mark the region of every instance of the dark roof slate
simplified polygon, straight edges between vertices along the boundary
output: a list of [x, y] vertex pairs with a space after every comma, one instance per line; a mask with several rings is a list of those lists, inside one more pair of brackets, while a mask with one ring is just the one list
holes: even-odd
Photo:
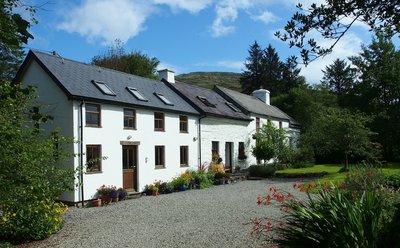
[[[199, 87], [185, 83], [180, 82], [176, 82], [172, 84], [169, 84], [169, 86], [175, 88], [179, 92], [193, 105], [194, 105], [199, 112], [205, 115], [208, 115], [220, 117], [248, 121], [252, 120], [246, 114], [241, 111], [238, 112], [229, 107], [226, 103], [229, 102], [216, 92], [212, 90], [204, 88]], [[215, 107], [211, 107], [204, 104], [199, 98], [199, 96], [207, 99], [210, 103], [215, 105]]]
[[[198, 112], [175, 92], [168, 87], [162, 82], [141, 77], [97, 66], [83, 63], [36, 51], [30, 51], [26, 60], [31, 57], [37, 60], [44, 70], [46, 70], [56, 82], [64, 91], [68, 97], [78, 99], [82, 98], [87, 99], [87, 98], [96, 100], [105, 101], [113, 103], [124, 104], [139, 106], [146, 108], [150, 108], [161, 109], [167, 111], [188, 113], [198, 115]], [[92, 80], [106, 83], [111, 90], [116, 94], [115, 96], [103, 94], [92, 82]], [[129, 92], [126, 87], [136, 88], [149, 101], [140, 101]], [[153, 93], [160, 93], [173, 103], [173, 105], [166, 104], [158, 97]]]
[[256, 97], [237, 92], [220, 86], [214, 86], [214, 90], [221, 93], [234, 101], [238, 104], [248, 112], [276, 118], [281, 119], [287, 120], [291, 122], [297, 123], [289, 116], [278, 108], [272, 105], [268, 105], [263, 102]]

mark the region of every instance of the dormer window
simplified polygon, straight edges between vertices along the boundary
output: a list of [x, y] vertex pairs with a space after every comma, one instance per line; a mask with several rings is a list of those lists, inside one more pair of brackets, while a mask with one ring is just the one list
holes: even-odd
[[103, 94], [112, 96], [116, 96], [116, 95], [106, 83], [101, 82], [92, 80], [91, 82], [100, 90]]
[[173, 106], [174, 104], [169, 100], [162, 94], [154, 92], [154, 96], [155, 94], [164, 104]]
[[211, 102], [208, 101], [208, 99], [202, 96], [197, 96], [198, 99], [205, 105], [209, 107], [211, 107], [215, 108], [216, 106], [216, 105], [211, 103]]
[[126, 87], [127, 90], [136, 98], [141, 101], [148, 101], [148, 99], [147, 99], [135, 88], [130, 87]]
[[235, 112], [241, 112], [237, 107], [230, 102], [226, 102], [226, 105], [230, 108]]

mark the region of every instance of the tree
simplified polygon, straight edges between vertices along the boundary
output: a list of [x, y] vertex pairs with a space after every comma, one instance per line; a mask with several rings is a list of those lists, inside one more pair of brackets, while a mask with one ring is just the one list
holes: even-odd
[[287, 160], [288, 154], [292, 150], [290, 146], [287, 141], [287, 135], [285, 130], [277, 128], [270, 122], [268, 122], [267, 125], [263, 125], [260, 130], [256, 135], [256, 145], [252, 149], [252, 154], [259, 160], [264, 160], [264, 163], [267, 163], [269, 160], [274, 159], [274, 162], [285, 160]]
[[92, 58], [92, 64], [116, 70], [139, 76], [145, 77], [153, 79], [157, 79], [156, 73], [157, 67], [160, 63], [158, 59], [154, 57], [152, 58], [145, 54], [139, 51], [132, 52], [126, 53], [123, 47], [123, 43], [117, 39], [114, 45], [110, 46], [107, 51], [107, 52], [102, 55], [99, 55]]
[[42, 239], [59, 230], [62, 226], [61, 214], [65, 211], [65, 206], [56, 202], [60, 194], [69, 190], [73, 190], [74, 176], [74, 171], [61, 168], [63, 159], [69, 155], [65, 153], [68, 140], [56, 132], [46, 133], [39, 128], [40, 124], [49, 120], [48, 116], [39, 112], [32, 103], [35, 95], [33, 88], [22, 88], [20, 84], [12, 84], [7, 83], [0, 84], [0, 210], [0, 239], [14, 242], [30, 240]]
[[400, 52], [386, 35], [378, 33], [375, 39], [374, 37], [371, 44], [367, 47], [363, 46], [362, 51], [359, 56], [351, 57], [350, 59], [356, 68], [359, 75], [360, 81], [355, 87], [354, 105], [359, 110], [374, 117], [370, 125], [371, 130], [378, 133], [377, 141], [382, 144], [385, 159], [391, 161], [400, 159], [400, 145], [398, 142], [400, 139]]
[[327, 108], [326, 111], [319, 116], [319, 122], [315, 121], [303, 138], [303, 142], [310, 144], [314, 149], [315, 153], [321, 155], [326, 155], [337, 151], [342, 157], [345, 163], [345, 167], [346, 169], [350, 158], [357, 159], [373, 160], [377, 158], [376, 151], [376, 146], [371, 141], [371, 137], [373, 134], [366, 125], [369, 120], [370, 119], [360, 114], [351, 114], [348, 110], [337, 108]]
[[293, 56], [289, 57], [285, 62], [281, 61], [278, 54], [274, 48], [269, 44], [267, 48], [263, 51], [256, 41], [249, 49], [249, 56], [246, 61], [245, 64], [247, 70], [243, 72], [240, 80], [242, 88], [242, 92], [248, 94], [252, 93], [255, 90], [262, 88], [269, 90], [271, 92], [271, 96], [276, 96], [294, 87], [297, 87], [305, 82], [299, 75], [300, 70], [297, 66], [296, 58]]
[[[0, 39], [0, 82], [10, 81], [15, 75], [23, 58], [24, 54], [22, 47], [23, 44], [27, 44], [29, 39], [33, 39], [32, 34], [28, 31], [32, 23], [37, 23], [36, 19], [32, 16], [36, 11], [35, 7], [23, 5], [19, 0], [0, 0], [0, 28], [1, 32]], [[24, 15], [14, 12], [14, 8], [23, 8], [31, 14], [31, 18], [28, 20], [24, 19]]]
[[344, 107], [344, 100], [345, 96], [349, 94], [356, 80], [356, 70], [346, 63], [345, 60], [336, 59], [331, 65], [326, 66], [325, 70], [321, 70], [324, 74], [323, 78], [321, 82], [327, 88], [338, 96], [339, 106]]
[[246, 60], [245, 65], [247, 70], [243, 72], [240, 81], [243, 93], [250, 94], [255, 90], [260, 88], [262, 84], [263, 78], [262, 71], [263, 62], [263, 58], [264, 54], [262, 49], [256, 41], [251, 45], [248, 51], [249, 55]]
[[[385, 31], [388, 36], [392, 36], [400, 32], [399, 20], [400, 20], [399, 4], [397, 0], [378, 1], [370, 0], [361, 1], [357, 0], [338, 0], [334, 1], [326, 1], [326, 3], [319, 5], [313, 3], [308, 9], [304, 9], [301, 3], [296, 6], [299, 9], [286, 24], [284, 33], [277, 32], [275, 35], [284, 41], [288, 41], [290, 47], [297, 47], [301, 49], [301, 55], [305, 64], [307, 64], [312, 61], [331, 52], [333, 48], [339, 41], [357, 21], [362, 22], [369, 26], [371, 30]], [[324, 39], [330, 39], [334, 41], [329, 47], [323, 47], [316, 42], [313, 38], [308, 38], [307, 35], [314, 31], [318, 32]]]

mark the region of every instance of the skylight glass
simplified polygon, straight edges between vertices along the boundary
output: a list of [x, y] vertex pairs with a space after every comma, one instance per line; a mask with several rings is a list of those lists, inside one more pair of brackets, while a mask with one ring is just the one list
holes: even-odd
[[127, 90], [135, 97], [139, 100], [142, 101], [148, 101], [148, 99], [147, 99], [135, 88], [130, 87], [126, 87]]
[[226, 102], [226, 105], [232, 109], [232, 110], [236, 112], [240, 112], [240, 110], [234, 105], [230, 102]]
[[215, 108], [216, 106], [216, 105], [208, 101], [205, 97], [201, 96], [197, 96], [198, 99], [204, 104], [209, 107], [211, 107]]
[[116, 96], [116, 95], [111, 89], [108, 85], [102, 82], [92, 80], [92, 83], [96, 85], [95, 86], [104, 94], [107, 95]]
[[159, 93], [154, 93], [164, 104], [173, 106], [174, 104], [163, 95]]

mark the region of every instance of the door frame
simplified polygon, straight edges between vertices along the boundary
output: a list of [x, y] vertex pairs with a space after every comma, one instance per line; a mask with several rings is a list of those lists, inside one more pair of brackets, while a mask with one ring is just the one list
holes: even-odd
[[232, 172], [233, 166], [233, 142], [225, 142], [225, 171], [228, 172]]
[[136, 147], [132, 149], [136, 149], [136, 165], [134, 169], [133, 170], [134, 175], [133, 176], [133, 184], [132, 186], [135, 191], [138, 191], [139, 179], [139, 146], [140, 142], [129, 142], [120, 141], [122, 147], [121, 157], [122, 164], [121, 162], [122, 172], [122, 188], [124, 188], [124, 162], [123, 158], [124, 154], [124, 149], [127, 147]]

